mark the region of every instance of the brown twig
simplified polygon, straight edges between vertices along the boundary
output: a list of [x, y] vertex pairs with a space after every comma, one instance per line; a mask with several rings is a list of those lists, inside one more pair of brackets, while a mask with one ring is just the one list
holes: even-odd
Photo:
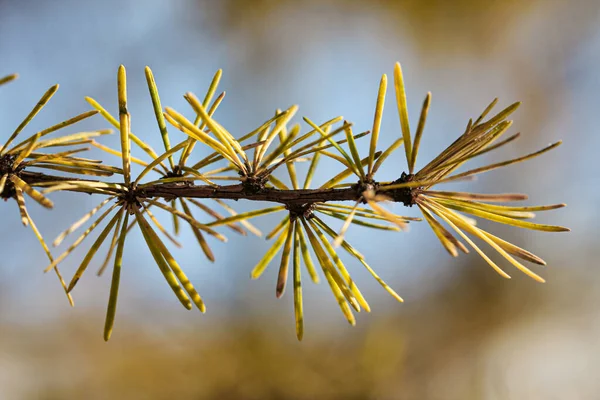
[[[258, 190], [254, 189], [250, 190], [242, 184], [217, 186], [192, 184], [188, 181], [171, 183], [159, 183], [136, 190], [137, 197], [152, 198], [164, 198], [169, 200], [177, 198], [218, 199], [261, 201], [280, 203], [290, 206], [317, 203], [323, 203], [335, 201], [356, 201], [360, 199], [365, 188], [357, 184], [347, 188], [311, 189], [295, 189], [285, 190], [263, 187]], [[20, 177], [29, 184], [34, 185], [41, 183], [56, 181], [75, 181], [100, 182], [95, 180], [85, 179], [76, 179], [50, 175], [35, 172], [23, 171]], [[410, 205], [411, 199], [407, 196], [411, 195], [412, 190], [401, 190], [383, 191], [386, 185], [374, 183], [375, 193], [384, 193], [392, 201]], [[79, 189], [67, 189], [67, 191], [80, 191]], [[396, 181], [388, 185], [399, 183]]]

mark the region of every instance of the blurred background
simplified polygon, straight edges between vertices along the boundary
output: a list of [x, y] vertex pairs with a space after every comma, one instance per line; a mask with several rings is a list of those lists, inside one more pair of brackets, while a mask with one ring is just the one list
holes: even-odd
[[[232, 0], [210, 1], [106, 0], [102, 2], [0, 0], [0, 76], [19, 71], [21, 79], [0, 89], [2, 135], [9, 135], [48, 87], [59, 82], [62, 88], [28, 129], [29, 134], [89, 109], [83, 96], [92, 96], [116, 114], [116, 73], [119, 63], [127, 65], [132, 129], [157, 149], [161, 147], [143, 72], [144, 65], [152, 66], [164, 105], [187, 110], [182, 94], [190, 90], [202, 96], [217, 68], [225, 70], [220, 88], [228, 93], [215, 117], [238, 137], [258, 126], [277, 109], [300, 104], [300, 114], [320, 122], [340, 114], [355, 123], [355, 131], [370, 129], [380, 74], [391, 76], [396, 60], [403, 64], [411, 119], [415, 123], [427, 90], [434, 95], [417, 167], [422, 166], [457, 137], [470, 117], [476, 117], [495, 96], [500, 98], [499, 108], [523, 100], [511, 132], [522, 131], [522, 140], [471, 165], [523, 155], [563, 138], [564, 146], [538, 159], [483, 175], [479, 181], [455, 184], [446, 188], [484, 192], [526, 192], [532, 204], [568, 203], [568, 208], [541, 215], [541, 221], [572, 227], [568, 234], [532, 232], [486, 224], [492, 232], [533, 251], [549, 263], [542, 273], [548, 283], [541, 285], [512, 270], [513, 280], [503, 280], [476, 254], [450, 259], [425, 222], [412, 225], [410, 233], [385, 233], [352, 228], [347, 236], [406, 301], [398, 305], [356, 263], [347, 263], [374, 311], [359, 314], [357, 327], [349, 328], [327, 286], [305, 283], [305, 338], [300, 344], [295, 339], [291, 291], [278, 301], [273, 295], [277, 269], [273, 265], [259, 281], [250, 281], [249, 272], [270, 244], [262, 238], [231, 236], [228, 244], [213, 243], [217, 263], [206, 262], [190, 231], [183, 229], [178, 260], [207, 303], [206, 315], [183, 309], [165, 284], [139, 234], [128, 236], [116, 329], [110, 342], [101, 340], [110, 276], [98, 278], [89, 270], [73, 293], [77, 307], [70, 309], [54, 275], [41, 273], [48, 261], [30, 230], [21, 227], [15, 202], [0, 204], [0, 399], [118, 399], [173, 398], [216, 399], [594, 399], [600, 391], [597, 372], [600, 368], [600, 286], [597, 206], [600, 199], [597, 158], [600, 79], [600, 1], [518, 0], [492, 1], [462, 0], [352, 1]], [[52, 213], [32, 205], [31, 212], [47, 239], [53, 238], [100, 200], [75, 194], [57, 194]], [[380, 147], [387, 146], [401, 134], [390, 85]], [[381, 171], [383, 178], [394, 179], [406, 168], [402, 150]], [[70, 279], [83, 255], [80, 250], [62, 264], [62, 272]], [[105, 128], [107, 124], [98, 116], [79, 126], [79, 130]], [[277, 217], [258, 219], [255, 224], [267, 232]], [[332, 169], [323, 164], [317, 183], [326, 180]], [[397, 207], [394, 211], [417, 217], [419, 210]], [[257, 206], [240, 202], [235, 209], [247, 210]], [[116, 148], [118, 136], [103, 141]]]

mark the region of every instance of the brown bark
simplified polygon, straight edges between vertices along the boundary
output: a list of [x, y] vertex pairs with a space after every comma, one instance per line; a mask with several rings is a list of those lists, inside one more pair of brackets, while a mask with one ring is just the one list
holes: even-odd
[[[282, 190], [274, 188], [268, 188], [250, 189], [242, 184], [216, 186], [191, 184], [187, 182], [179, 183], [159, 183], [139, 190], [135, 195], [139, 197], [172, 199], [181, 197], [185, 198], [208, 199], [221, 199], [259, 201], [273, 202], [293, 206], [316, 203], [322, 203], [334, 201], [357, 201], [361, 196], [362, 190], [356, 185], [349, 188], [327, 189], [298, 189]], [[98, 182], [90, 179], [76, 179], [26, 171], [23, 171], [20, 175], [22, 179], [31, 185], [38, 183], [56, 181], [79, 181]], [[383, 192], [393, 201], [401, 202], [408, 206], [411, 202], [410, 197], [412, 190], [401, 189]], [[380, 189], [386, 186], [374, 183], [376, 188]]]

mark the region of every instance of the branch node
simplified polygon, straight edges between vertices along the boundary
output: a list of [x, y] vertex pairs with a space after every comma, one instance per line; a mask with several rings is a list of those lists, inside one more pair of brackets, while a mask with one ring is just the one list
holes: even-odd
[[148, 197], [143, 189], [138, 188], [137, 185], [130, 184], [127, 189], [121, 192], [118, 196], [118, 202], [126, 206], [127, 211], [131, 214], [134, 214], [136, 209], [140, 209], [142, 207], [141, 200]]
[[363, 180], [361, 180], [351, 187], [356, 191], [356, 198], [360, 200], [362, 204], [366, 204], [368, 202], [363, 195], [364, 192], [369, 192], [376, 193], [380, 186], [379, 182], [376, 181], [370, 178]]
[[268, 177], [262, 176], [258, 176], [252, 175], [254, 176], [245, 176], [241, 183], [244, 193], [249, 194], [257, 194], [263, 192], [266, 184], [268, 180]]
[[288, 211], [289, 209], [290, 216], [290, 220], [293, 221], [298, 218], [302, 217], [307, 220], [311, 219], [314, 215], [313, 213], [315, 209], [315, 203], [311, 203], [301, 204], [291, 203], [293, 204], [286, 204], [285, 206]]
[[[405, 188], [401, 188], [392, 190], [385, 193], [392, 197], [395, 202], [402, 202], [406, 206], [411, 207], [416, 203], [416, 199], [421, 189], [420, 187], [414, 187], [412, 188], [409, 187]], [[392, 184], [398, 184], [410, 182], [414, 180], [415, 176], [414, 174], [407, 174], [403, 171], [400, 178], [392, 182]]]
[[[21, 177], [21, 173], [24, 169], [24, 165], [19, 165], [15, 166], [14, 163], [17, 155], [6, 154], [0, 157], [0, 178], [6, 174], [14, 174]], [[13, 183], [9, 180], [7, 180], [3, 190], [0, 194], [0, 198], [2, 198], [5, 200], [15, 197], [16, 193]]]

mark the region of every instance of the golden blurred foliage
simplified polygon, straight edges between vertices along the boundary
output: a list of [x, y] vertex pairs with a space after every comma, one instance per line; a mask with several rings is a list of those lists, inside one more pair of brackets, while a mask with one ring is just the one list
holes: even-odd
[[[45, 332], [43, 341], [32, 330], [16, 327], [4, 327], [0, 350], [4, 355], [0, 370], [4, 371], [4, 391], [26, 399], [144, 399], [149, 398], [218, 399], [483, 399], [489, 394], [502, 398], [512, 393], [522, 393], [522, 382], [510, 382], [506, 373], [489, 361], [489, 349], [498, 335], [511, 337], [512, 327], [524, 324], [539, 310], [540, 296], [518, 289], [529, 285], [525, 280], [508, 285], [480, 265], [465, 265], [458, 284], [449, 284], [442, 290], [396, 315], [374, 314], [360, 326], [355, 328], [334, 326], [329, 331], [311, 332], [302, 344], [297, 342], [285, 323], [268, 317], [236, 315], [220, 321], [207, 329], [190, 321], [183, 327], [151, 330], [133, 321], [122, 321], [118, 336], [108, 343], [102, 341], [97, 328], [99, 321], [65, 318], [57, 321]], [[25, 385], [21, 377], [25, 372], [34, 378], [35, 384]], [[14, 380], [5, 380], [11, 373], [16, 375]]]

